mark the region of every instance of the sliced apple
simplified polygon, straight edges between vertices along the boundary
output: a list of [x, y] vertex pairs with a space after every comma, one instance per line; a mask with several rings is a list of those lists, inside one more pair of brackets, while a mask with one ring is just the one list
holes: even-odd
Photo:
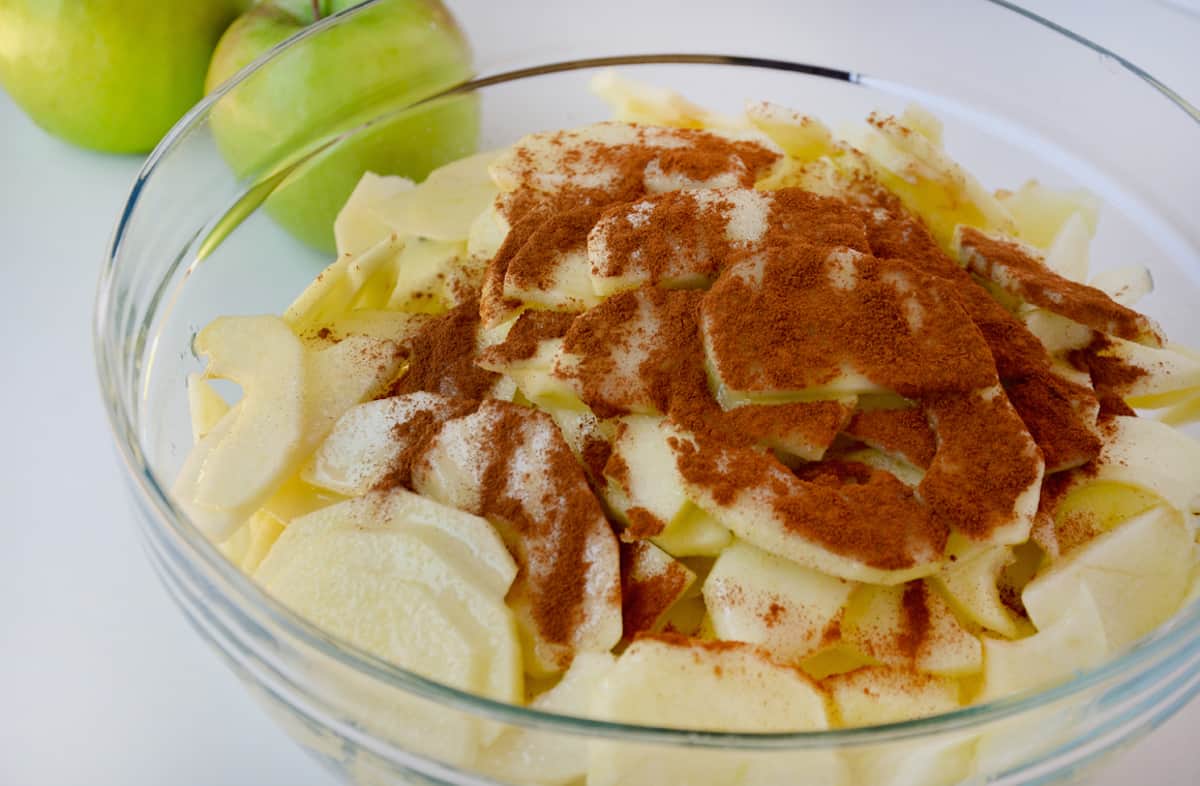
[[[503, 583], [493, 567], [478, 558], [459, 537], [446, 549], [444, 539], [429, 538], [430, 520], [442, 515], [451, 520], [457, 512], [400, 490], [347, 501], [290, 522], [254, 575], [256, 580], [284, 603], [322, 627], [386, 659], [430, 677], [502, 701], [519, 702], [522, 691], [520, 651], [513, 616], [503, 603]], [[479, 522], [474, 537], [491, 538], [491, 546], [475, 546], [484, 553], [504, 551], [486, 522]], [[445, 641], [438, 619], [427, 615], [427, 607], [442, 610], [447, 631], [460, 631], [465, 643]], [[446, 534], [449, 527], [434, 530]]]
[[463, 158], [434, 170], [423, 182], [414, 188], [399, 189], [369, 204], [368, 211], [376, 220], [402, 236], [415, 236], [441, 241], [462, 241], [467, 239], [472, 223], [494, 200], [497, 190], [488, 173], [488, 167], [498, 155], [498, 151], [488, 151]]
[[1011, 216], [1018, 236], [1023, 240], [1039, 248], [1049, 249], [1065, 224], [1075, 215], [1079, 216], [1091, 235], [1095, 234], [1098, 222], [1100, 201], [1094, 194], [1082, 189], [1067, 190], [1049, 188], [1034, 180], [1030, 180], [1014, 191], [998, 192], [996, 196]]
[[1159, 507], [1135, 517], [1104, 533], [1057, 561], [1030, 581], [1022, 593], [1022, 600], [1030, 618], [1040, 631], [1049, 630], [1071, 611], [1068, 603], [1078, 588], [1084, 588], [1099, 614], [1105, 640], [1112, 651], [1122, 649], [1153, 630], [1177, 611], [1185, 595], [1193, 561], [1191, 532], [1179, 512], [1165, 507]]
[[284, 529], [285, 523], [267, 511], [259, 511], [252, 516], [232, 537], [220, 546], [221, 550], [246, 573], [252, 575]]
[[656, 530], [642, 534], [674, 556], [712, 555], [717, 553], [731, 541], [732, 536], [719, 522], [696, 507], [688, 497], [671, 448], [668, 442], [673, 433], [662, 418], [647, 416], [629, 416], [620, 419], [605, 473], [608, 484], [606, 496], [610, 506], [631, 524]]
[[955, 677], [978, 673], [982, 667], [982, 651], [979, 639], [963, 627], [944, 598], [927, 582], [917, 581], [904, 586], [862, 586], [855, 591], [849, 602], [841, 626], [842, 641], [875, 662], [893, 666], [913, 668], [926, 673]]
[[309, 400], [305, 390], [305, 350], [282, 319], [265, 317], [219, 317], [196, 336], [195, 349], [210, 360], [204, 376], [230, 379], [242, 386], [243, 399], [191, 450], [172, 491], [195, 522], [217, 543], [225, 540], [252, 515], [303, 454]]
[[1178, 345], [1171, 344], [1157, 348], [1109, 336], [1104, 346], [1086, 350], [1092, 355], [1088, 359], [1088, 364], [1115, 365], [1117, 369], [1132, 369], [1141, 373], [1125, 374], [1113, 391], [1125, 397], [1131, 406], [1152, 409], [1168, 406], [1196, 395], [1200, 390], [1200, 358]]
[[[482, 752], [480, 767], [491, 775], [506, 781], [534, 784], [541, 786], [564, 786], [581, 780], [587, 771], [588, 741], [581, 737], [510, 726], [498, 739]], [[614, 666], [615, 659], [610, 653], [580, 653], [557, 684], [531, 701], [529, 707], [540, 711], [579, 717], [590, 716], [593, 696], [601, 682]]]
[[1107, 659], [1110, 649], [1105, 633], [1104, 622], [1095, 601], [1085, 586], [1077, 586], [1070, 595], [1059, 599], [1064, 609], [1054, 623], [1040, 629], [1033, 635], [1012, 641], [985, 636], [983, 640], [984, 670], [980, 701], [1009, 696], [1036, 688], [1046, 687], [1082, 670], [1095, 666]]
[[928, 675], [909, 669], [881, 666], [858, 669], [826, 678], [820, 683], [828, 690], [843, 725], [849, 727], [885, 724], [935, 715], [957, 709], [961, 706], [958, 683], [953, 679]]
[[1084, 282], [1088, 280], [1090, 242], [1094, 231], [1079, 210], [1068, 217], [1059, 229], [1045, 254], [1045, 265], [1051, 270], [1067, 279], [1078, 282]]
[[306, 481], [346, 496], [360, 496], [383, 481], [403, 454], [417, 449], [443, 422], [464, 412], [464, 403], [434, 393], [416, 392], [410, 394], [371, 401], [351, 407], [339, 418], [330, 434], [323, 442], [303, 474]]
[[391, 311], [380, 309], [359, 309], [347, 312], [326, 322], [314, 333], [306, 334], [304, 338], [309, 348], [324, 348], [347, 338], [358, 336], [391, 341], [399, 345], [406, 344], [416, 334], [429, 318], [424, 314]]
[[815, 118], [804, 115], [777, 104], [761, 101], [746, 104], [745, 113], [750, 123], [765, 134], [792, 158], [804, 162], [816, 159], [831, 152], [833, 145], [833, 137], [828, 127]]
[[[798, 670], [777, 665], [752, 646], [727, 642], [705, 642], [677, 637], [639, 639], [624, 652], [597, 688], [591, 709], [597, 717], [611, 721], [688, 729], [739, 732], [811, 731], [829, 728], [829, 720], [824, 698], [819, 688]], [[670, 748], [595, 740], [590, 747], [588, 786], [661, 786], [665, 784], [740, 784], [744, 786], [768, 786], [795, 781], [796, 773], [804, 773], [805, 784], [831, 786], [840, 782], [841, 762], [830, 752], [818, 751], [781, 753]]]
[[[509, 403], [487, 400], [472, 414], [450, 420], [440, 430], [413, 469], [413, 486], [423, 495], [488, 518], [500, 530], [522, 569], [508, 599], [518, 618], [526, 654], [525, 665], [531, 673], [545, 675], [562, 671], [576, 651], [608, 651], [621, 637], [620, 576], [616, 537], [585, 480], [583, 471], [553, 420], [546, 414]], [[563, 619], [564, 592], [577, 592], [578, 615]], [[569, 571], [571, 587], [563, 588], [563, 571]]]
[[411, 180], [398, 176], [381, 176], [369, 171], [364, 173], [334, 221], [334, 234], [339, 258], [357, 255], [392, 234], [392, 229], [376, 215], [372, 208], [396, 194], [411, 191], [415, 185]]
[[397, 235], [389, 235], [357, 255], [343, 255], [321, 272], [284, 312], [283, 319], [298, 335], [305, 336], [315, 334], [325, 325], [355, 308], [380, 309], [386, 304], [394, 283], [396, 258], [406, 245]]
[[1106, 426], [1105, 442], [1101, 453], [1095, 462], [1094, 479], [1125, 483], [1145, 489], [1159, 496], [1179, 511], [1200, 513], [1200, 443], [1178, 430], [1153, 419], [1116, 416]]
[[225, 400], [202, 375], [193, 373], [187, 377], [187, 388], [189, 411], [194, 443], [198, 442], [215, 427], [220, 420], [228, 413], [230, 406]]
[[651, 543], [645, 540], [620, 544], [623, 635], [628, 640], [645, 633], [655, 633], [660, 630], [673, 606], [688, 593], [696, 579], [696, 573]]
[[821, 648], [838, 620], [855, 585], [796, 564], [739, 541], [721, 553], [704, 583], [703, 594], [715, 633], [719, 639], [747, 642], [761, 646], [780, 662], [796, 663]]
[[463, 241], [445, 241], [420, 238], [409, 238], [393, 262], [395, 270], [394, 284], [385, 301], [385, 309], [392, 310], [438, 314], [462, 303], [461, 291], [477, 288], [482, 271], [465, 264], [466, 246]]
[[614, 119], [628, 123], [698, 129], [726, 125], [733, 121], [716, 116], [708, 110], [691, 102], [673, 90], [627, 79], [610, 68], [599, 73], [591, 80], [590, 89], [611, 105]]
[[1144, 265], [1132, 264], [1109, 269], [1097, 273], [1090, 281], [1090, 285], [1103, 291], [1116, 302], [1131, 308], [1144, 297], [1152, 292], [1154, 287], [1152, 275]]
[[1018, 624], [1012, 613], [1002, 601], [999, 589], [1000, 576], [1005, 567], [1015, 559], [1012, 546], [996, 545], [983, 548], [952, 561], [946, 562], [932, 580], [944, 593], [956, 611], [976, 624], [1010, 638], [1015, 638], [1019, 632]]

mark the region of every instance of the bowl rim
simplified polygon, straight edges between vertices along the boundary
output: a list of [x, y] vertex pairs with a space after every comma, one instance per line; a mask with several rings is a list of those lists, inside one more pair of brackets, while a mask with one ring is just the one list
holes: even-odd
[[[186, 113], [148, 156], [134, 180], [111, 237], [98, 281], [93, 318], [93, 347], [107, 419], [121, 459], [156, 527], [183, 546], [181, 555], [220, 578], [222, 600], [228, 602], [241, 619], [273, 639], [276, 631], [265, 630], [245, 609], [251, 608], [287, 637], [356, 672], [400, 690], [465, 713], [519, 726], [569, 734], [635, 742], [746, 750], [801, 750], [881, 744], [967, 729], [1034, 710], [1077, 695], [1116, 677], [1135, 676], [1161, 659], [1191, 655], [1188, 645], [1200, 652], [1200, 602], [1195, 602], [1125, 653], [1049, 688], [1031, 690], [928, 717], [876, 725], [815, 731], [759, 733], [707, 731], [622, 723], [553, 713], [482, 697], [407, 671], [323, 631], [274, 599], [225, 557], [186, 516], [145, 461], [133, 415], [112, 382], [119, 377], [120, 357], [107, 343], [113, 320], [115, 286], [124, 240], [146, 184], [173, 148], [206, 118], [211, 107], [237, 85], [299, 43], [387, 0], [366, 0], [362, 4], [325, 17], [268, 50]], [[788, 69], [857, 83], [863, 75], [839, 69], [742, 56], [666, 54], [565, 61], [529, 68], [480, 75], [426, 100], [538, 74], [616, 64], [655, 62], [702, 63]], [[988, 4], [1013, 13], [1111, 61], [1158, 92], [1200, 125], [1200, 110], [1149, 73], [1113, 51], [1008, 0], [982, 0]]]

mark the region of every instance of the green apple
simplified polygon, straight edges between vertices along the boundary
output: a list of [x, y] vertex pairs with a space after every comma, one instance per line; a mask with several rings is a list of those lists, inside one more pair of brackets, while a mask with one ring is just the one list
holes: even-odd
[[203, 95], [205, 75], [213, 50], [224, 29], [243, 10], [247, 0], [213, 0], [185, 3], [165, 3], [160, 0], [0, 0], [0, 83], [37, 124], [52, 134], [83, 147], [115, 153], [138, 153], [150, 150], [173, 124]]
[[[327, 251], [334, 248], [333, 222], [363, 173], [396, 174], [418, 181], [439, 166], [474, 152], [479, 122], [477, 102], [470, 96], [459, 96], [398, 113], [403, 108], [453, 86], [471, 75], [469, 50], [455, 22], [438, 0], [382, 0], [338, 25], [282, 53], [273, 64], [236, 85], [213, 109], [212, 127], [219, 148], [239, 177], [257, 178], [286, 165], [337, 135], [358, 128], [357, 132], [317, 154], [286, 178], [266, 202], [267, 211], [283, 226], [305, 242]], [[259, 56], [316, 21], [316, 15], [340, 12], [362, 3], [355, 0], [263, 0], [230, 26], [214, 52], [205, 87], [210, 92]]]

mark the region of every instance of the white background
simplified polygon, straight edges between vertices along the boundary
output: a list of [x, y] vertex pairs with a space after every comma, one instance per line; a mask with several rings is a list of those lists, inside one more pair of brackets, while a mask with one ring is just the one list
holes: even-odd
[[[323, 786], [333, 781], [263, 717], [215, 656], [190, 631], [158, 585], [136, 541], [94, 379], [89, 327], [94, 283], [106, 242], [139, 160], [82, 153], [44, 135], [0, 93], [0, 378], [0, 498], [7, 512], [0, 517], [0, 786], [213, 786]], [[1195, 103], [1200, 103], [1200, 17], [1150, 0], [1030, 0], [1025, 4], [1131, 58]], [[1173, 786], [1200, 782], [1200, 703], [1195, 703], [1099, 775], [1094, 786]]]

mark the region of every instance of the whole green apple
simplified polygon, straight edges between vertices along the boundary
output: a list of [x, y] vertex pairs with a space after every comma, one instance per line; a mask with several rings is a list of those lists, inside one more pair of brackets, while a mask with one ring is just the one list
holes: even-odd
[[246, 0], [196, 0], [192, 2], [165, 2], [161, 0], [0, 0], [0, 83], [40, 127], [77, 145], [109, 152], [132, 153], [149, 151], [178, 119], [201, 98], [210, 57], [225, 27], [245, 9]]
[[[265, 209], [284, 227], [305, 242], [328, 252], [335, 248], [332, 223], [364, 171], [422, 179], [433, 169], [475, 151], [479, 127], [478, 105], [473, 96], [456, 96], [406, 110], [410, 106], [470, 77], [470, 50], [454, 20], [438, 0], [380, 0], [337, 25], [287, 49], [275, 61], [235, 86], [214, 105], [210, 122], [219, 148], [238, 176], [257, 179], [268, 175], [324, 141], [354, 130], [295, 169], [266, 200]], [[217, 46], [205, 85], [210, 92], [259, 55], [326, 15], [359, 5], [363, 0], [263, 0], [230, 26]]]

